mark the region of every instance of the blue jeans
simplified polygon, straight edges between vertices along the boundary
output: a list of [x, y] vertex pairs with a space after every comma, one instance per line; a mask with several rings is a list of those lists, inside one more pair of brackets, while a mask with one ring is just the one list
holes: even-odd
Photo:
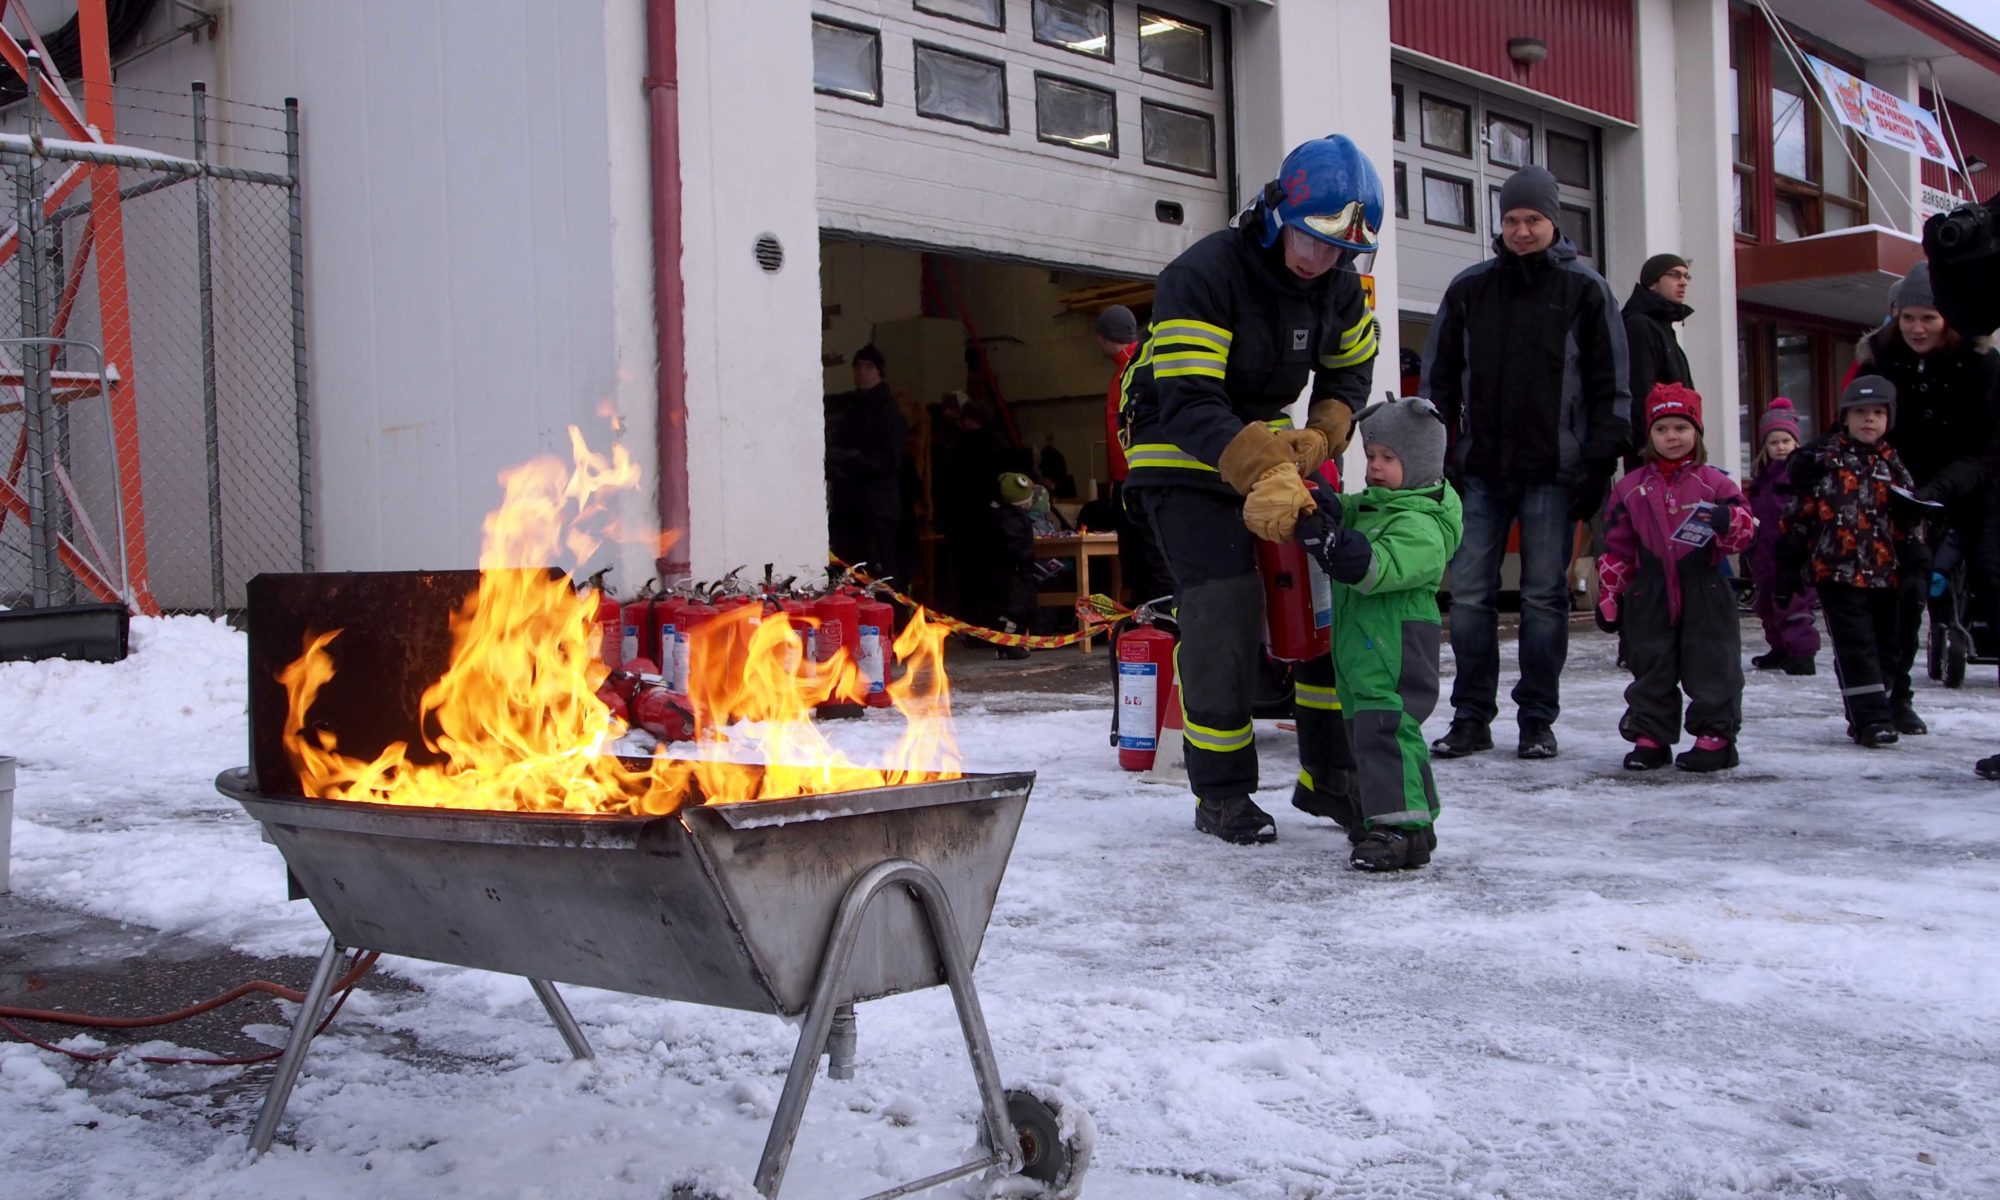
[[1496, 718], [1499, 665], [1497, 597], [1509, 529], [1519, 520], [1522, 605], [1519, 644], [1520, 679], [1512, 693], [1520, 721], [1555, 722], [1559, 712], [1559, 678], [1566, 659], [1568, 627], [1567, 571], [1572, 555], [1575, 523], [1569, 517], [1573, 489], [1563, 484], [1524, 484], [1467, 478], [1463, 490], [1464, 538], [1450, 565], [1450, 639], [1457, 668], [1451, 697], [1455, 717], [1490, 723]]

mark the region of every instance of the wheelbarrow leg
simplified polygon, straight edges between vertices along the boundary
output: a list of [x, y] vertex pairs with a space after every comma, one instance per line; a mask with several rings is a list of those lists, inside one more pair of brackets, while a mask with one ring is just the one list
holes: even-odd
[[342, 948], [334, 938], [329, 937], [299, 1009], [294, 1025], [250, 1137], [249, 1150], [253, 1159], [270, 1148], [279, 1121], [302, 1067], [308, 1045], [322, 1016], [336, 975]]
[[594, 1061], [594, 1053], [582, 1030], [551, 981], [529, 977], [529, 983], [556, 1026], [575, 1060]]

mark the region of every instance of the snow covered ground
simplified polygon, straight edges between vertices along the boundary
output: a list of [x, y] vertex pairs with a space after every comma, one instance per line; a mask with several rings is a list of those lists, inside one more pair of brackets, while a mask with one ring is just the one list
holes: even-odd
[[[1750, 679], [1742, 769], [1717, 777], [1619, 772], [1620, 676], [1603, 637], [1573, 638], [1558, 761], [1528, 765], [1504, 751], [1437, 767], [1446, 809], [1432, 866], [1385, 879], [1347, 870], [1339, 832], [1286, 808], [1289, 736], [1259, 728], [1277, 845], [1229, 848], [1191, 832], [1191, 800], [1116, 770], [1101, 697], [991, 694], [962, 698], [958, 731], [973, 768], [1041, 773], [977, 970], [1004, 1075], [1058, 1084], [1094, 1115], [1100, 1139], [1086, 1197], [1329, 1200], [1334, 1197], [1997, 1197], [2000, 1185], [2000, 790], [1969, 771], [2000, 739], [2000, 699], [1987, 669], [1964, 692], [1920, 691], [1934, 735], [1871, 753], [1845, 743], [1831, 677]], [[241, 1145], [261, 1087], [209, 1089], [242, 1073], [122, 1062], [89, 1067], [0, 1041], [0, 1197], [596, 1197], [656, 1199], [695, 1166], [752, 1172], [794, 1039], [779, 1020], [572, 988], [569, 1001], [599, 1050], [595, 1067], [573, 1064], [522, 980], [388, 959], [381, 969], [419, 987], [356, 997], [314, 1047], [274, 1152], [246, 1166]], [[260, 955], [316, 953], [325, 935], [308, 905], [284, 903], [280, 859], [211, 778], [245, 759], [242, 638], [220, 625], [186, 618], [139, 622], [127, 664], [0, 664], [10, 752], [20, 759], [13, 887], [26, 897]], [[951, 1164], [972, 1141], [973, 1091], [948, 997], [936, 989], [861, 1006], [859, 1078], [816, 1086], [784, 1196], [853, 1197]], [[872, 721], [837, 730], [862, 746], [890, 731]]]

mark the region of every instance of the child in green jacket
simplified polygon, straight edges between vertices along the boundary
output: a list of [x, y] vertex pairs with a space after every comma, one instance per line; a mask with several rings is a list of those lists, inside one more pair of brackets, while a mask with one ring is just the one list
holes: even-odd
[[1366, 491], [1335, 496], [1316, 490], [1320, 511], [1300, 521], [1299, 536], [1336, 584], [1333, 591], [1332, 650], [1345, 721], [1358, 769], [1359, 811], [1342, 823], [1352, 844], [1350, 865], [1369, 872], [1421, 867], [1437, 846], [1433, 824], [1439, 807], [1423, 725], [1438, 698], [1441, 619], [1435, 596], [1449, 561], [1463, 537], [1463, 516], [1458, 494], [1441, 480], [1447, 431], [1428, 399], [1405, 398], [1372, 405], [1354, 419], [1367, 455]]

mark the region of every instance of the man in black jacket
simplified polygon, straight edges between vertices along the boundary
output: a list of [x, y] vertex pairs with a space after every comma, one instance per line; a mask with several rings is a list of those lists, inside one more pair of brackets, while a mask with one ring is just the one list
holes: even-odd
[[[1666, 253], [1651, 256], [1642, 267], [1639, 280], [1622, 312], [1629, 353], [1630, 405], [1627, 415], [1630, 430], [1644, 429], [1643, 409], [1647, 398], [1656, 384], [1670, 382], [1692, 387], [1693, 381], [1688, 361], [1672, 326], [1685, 321], [1694, 311], [1684, 302], [1692, 276], [1687, 261], [1676, 254]], [[1639, 464], [1636, 449], [1626, 457], [1626, 469], [1636, 469]]]
[[855, 390], [825, 396], [825, 465], [830, 541], [833, 554], [850, 564], [868, 563], [877, 575], [894, 571], [901, 488], [900, 469], [908, 427], [886, 382], [884, 357], [872, 343], [855, 352], [852, 362]]
[[1490, 726], [1497, 713], [1499, 656], [1496, 600], [1509, 529], [1519, 521], [1521, 560], [1520, 680], [1513, 692], [1519, 723], [1518, 757], [1545, 760], [1558, 752], [1552, 726], [1559, 712], [1559, 677], [1566, 658], [1568, 623], [1567, 575], [1576, 521], [1590, 519], [1600, 506], [1627, 438], [1630, 378], [1625, 329], [1612, 291], [1557, 228], [1560, 187], [1549, 170], [1531, 166], [1512, 174], [1499, 192], [1502, 230], [1494, 241], [1496, 256], [1465, 270], [1449, 285], [1431, 330], [1425, 356], [1423, 392], [1438, 406], [1457, 439], [1450, 456], [1463, 492], [1465, 533], [1450, 567], [1450, 638], [1456, 665], [1451, 729], [1432, 745], [1437, 757], [1457, 757], [1492, 748]]

